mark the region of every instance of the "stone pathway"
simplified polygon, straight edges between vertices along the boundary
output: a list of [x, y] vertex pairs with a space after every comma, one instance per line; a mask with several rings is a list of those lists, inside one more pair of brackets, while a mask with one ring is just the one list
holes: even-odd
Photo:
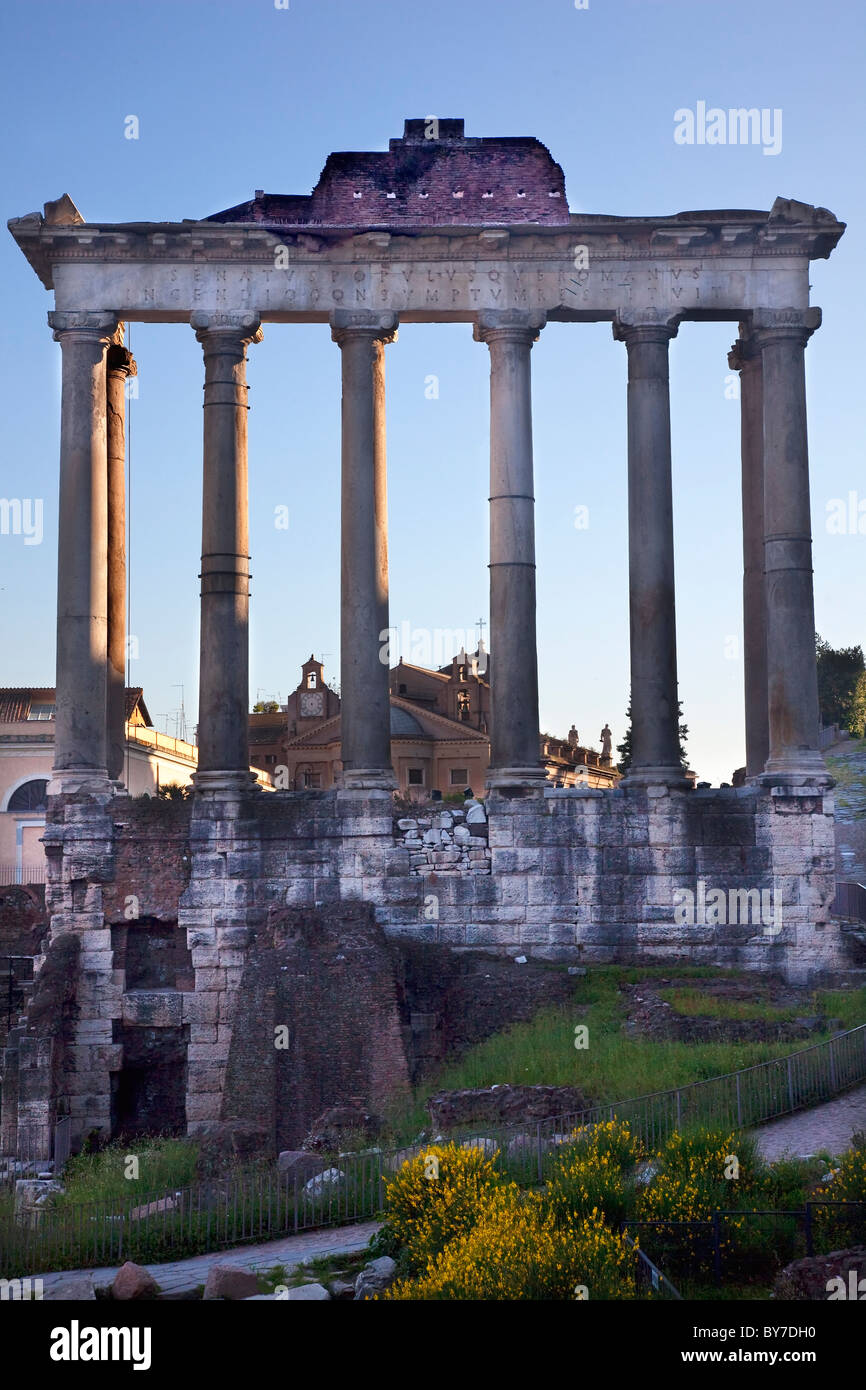
[[860, 1086], [828, 1102], [810, 1109], [797, 1112], [783, 1119], [772, 1122], [753, 1132], [760, 1152], [766, 1159], [772, 1161], [785, 1155], [793, 1156], [810, 1155], [822, 1149], [836, 1155], [850, 1147], [852, 1134], [856, 1131], [866, 1131], [866, 1086]]
[[[180, 1261], [145, 1266], [157, 1281], [164, 1296], [178, 1298], [205, 1284], [211, 1265], [227, 1262], [255, 1271], [265, 1271], [280, 1263], [288, 1271], [317, 1257], [352, 1253], [362, 1250], [379, 1227], [378, 1222], [366, 1222], [358, 1225], [307, 1232], [267, 1243], [214, 1252]], [[80, 1281], [91, 1275], [94, 1288], [106, 1287], [112, 1283], [118, 1267], [70, 1271], [42, 1275], [44, 1300], [80, 1299]]]
[[[167, 1263], [146, 1265], [166, 1298], [178, 1298], [192, 1293], [206, 1282], [209, 1270], [216, 1263], [228, 1262], [255, 1271], [265, 1271], [280, 1263], [288, 1271], [317, 1257], [354, 1253], [363, 1250], [380, 1225], [373, 1221], [351, 1226], [311, 1231], [258, 1245], [243, 1246]], [[812, 1155], [820, 1149], [836, 1154], [850, 1147], [852, 1135], [858, 1130], [866, 1131], [866, 1086], [860, 1086], [826, 1103], [773, 1122], [753, 1131], [760, 1153], [770, 1162], [782, 1156]], [[45, 1301], [81, 1300], [83, 1282], [92, 1279], [93, 1288], [108, 1288], [119, 1267], [102, 1268], [59, 1272], [41, 1275]]]

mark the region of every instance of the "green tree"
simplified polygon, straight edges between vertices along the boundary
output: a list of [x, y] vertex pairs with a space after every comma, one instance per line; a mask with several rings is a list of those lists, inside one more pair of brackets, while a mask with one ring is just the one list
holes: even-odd
[[820, 715], [824, 725], [838, 724], [856, 737], [862, 737], [866, 731], [866, 663], [861, 646], [835, 649], [816, 633], [816, 654]]
[[[622, 742], [616, 747], [620, 757], [617, 768], [621, 774], [625, 774], [631, 765], [632, 755], [632, 720], [631, 699], [626, 710], [626, 729]], [[682, 720], [682, 701], [678, 701], [679, 731], [679, 754], [681, 764], [684, 770], [688, 767], [688, 757], [686, 747], [686, 743], [688, 735], [688, 727]]]
[[268, 701], [260, 701], [253, 705], [253, 713], [275, 713], [279, 711], [279, 704], [275, 701], [272, 700]]

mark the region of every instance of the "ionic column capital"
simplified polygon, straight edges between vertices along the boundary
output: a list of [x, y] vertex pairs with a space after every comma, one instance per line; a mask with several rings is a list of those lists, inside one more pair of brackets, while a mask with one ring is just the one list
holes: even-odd
[[546, 316], [515, 309], [483, 310], [477, 316], [473, 325], [473, 337], [475, 341], [487, 343], [504, 341], [522, 343], [531, 347], [538, 339], [541, 329], [545, 326]]
[[109, 343], [116, 333], [119, 321], [117, 315], [109, 311], [84, 311], [54, 310], [48, 312], [47, 319], [55, 340], [62, 343], [66, 339]]
[[670, 315], [659, 309], [651, 308], [646, 310], [622, 311], [615, 315], [612, 325], [613, 336], [615, 340], [624, 342], [628, 348], [636, 344], [647, 343], [666, 344], [677, 335], [682, 316], [678, 314]]
[[379, 313], [361, 310], [356, 311], [336, 309], [330, 315], [331, 336], [334, 342], [341, 346], [348, 340], [360, 338], [370, 340], [380, 341], [387, 345], [397, 340], [398, 316], [392, 313]]
[[814, 306], [806, 309], [786, 308], [777, 309], [761, 308], [753, 310], [750, 316], [751, 334], [759, 349], [770, 343], [788, 339], [800, 343], [804, 347], [815, 330], [821, 325], [822, 313], [820, 307]]
[[190, 324], [195, 332], [197, 340], [204, 346], [211, 344], [234, 340], [234, 344], [240, 349], [261, 341], [263, 336], [259, 315], [251, 311], [193, 311], [190, 315]]

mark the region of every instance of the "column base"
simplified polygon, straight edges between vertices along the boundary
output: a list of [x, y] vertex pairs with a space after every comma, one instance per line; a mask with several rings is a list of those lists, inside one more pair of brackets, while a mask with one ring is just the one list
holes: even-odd
[[806, 750], [791, 755], [768, 759], [764, 769], [755, 779], [756, 784], [767, 787], [779, 785], [798, 787], [807, 785], [828, 789], [835, 785], [835, 781], [828, 771], [822, 754], [816, 750]]
[[546, 768], [540, 765], [494, 768], [488, 768], [486, 780], [486, 787], [490, 790], [497, 790], [512, 787], [520, 787], [538, 791], [543, 790], [548, 781]]
[[52, 768], [47, 788], [47, 795], [79, 793], [110, 799], [113, 794], [113, 784], [109, 778], [107, 768], [79, 767]]
[[397, 780], [392, 768], [373, 769], [343, 769], [337, 780], [338, 791], [347, 792], [377, 792], [391, 794], [397, 790]]
[[690, 784], [684, 775], [682, 766], [678, 765], [652, 766], [630, 768], [619, 785], [625, 790], [653, 787], [665, 787], [672, 790], [689, 790]]
[[248, 770], [209, 770], [192, 773], [192, 781], [195, 792], [199, 795], [216, 799], [230, 798], [248, 794], [258, 786], [256, 775]]

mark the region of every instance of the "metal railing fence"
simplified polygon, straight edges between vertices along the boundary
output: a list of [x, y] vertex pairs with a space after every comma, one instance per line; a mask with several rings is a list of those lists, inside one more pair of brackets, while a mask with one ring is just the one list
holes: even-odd
[[708, 1219], [687, 1221], [629, 1218], [620, 1227], [626, 1238], [633, 1233], [649, 1263], [659, 1260], [683, 1288], [683, 1281], [698, 1285], [734, 1283], [742, 1285], [770, 1282], [783, 1267], [799, 1259], [827, 1254], [844, 1246], [862, 1243], [866, 1231], [866, 1201], [807, 1201], [803, 1208], [775, 1210], [737, 1208], [715, 1210]]
[[[253, 1241], [264, 1241], [302, 1230], [372, 1219], [381, 1211], [386, 1181], [407, 1160], [427, 1151], [436, 1138], [397, 1149], [360, 1151], [328, 1157], [330, 1169], [303, 1182], [268, 1165], [237, 1171], [226, 1179], [200, 1183], [169, 1194], [163, 1190], [85, 1206], [60, 1200], [37, 1210], [30, 1224], [13, 1218], [11, 1191], [0, 1209], [0, 1258], [8, 1241], [21, 1273], [133, 1260], [144, 1262], [181, 1257]], [[675, 1131], [699, 1125], [727, 1130], [746, 1129], [828, 1098], [866, 1079], [866, 1024], [787, 1056], [678, 1088], [515, 1125], [481, 1125], [456, 1131], [445, 1139], [499, 1153], [501, 1165], [517, 1182], [529, 1187], [544, 1182], [560, 1146], [579, 1130], [615, 1119], [626, 1123], [650, 1151], [658, 1149]], [[7, 1165], [7, 1183], [23, 1175], [20, 1160]], [[59, 1156], [64, 1141], [54, 1136], [54, 1152]]]
[[676, 1287], [658, 1267], [623, 1229], [623, 1237], [627, 1245], [636, 1252], [635, 1289], [638, 1297], [650, 1297], [657, 1296], [662, 1299], [675, 1300], [682, 1300], [682, 1296]]
[[36, 865], [9, 863], [0, 863], [0, 886], [8, 886], [34, 884], [44, 884], [46, 880], [46, 867], [44, 862]]

